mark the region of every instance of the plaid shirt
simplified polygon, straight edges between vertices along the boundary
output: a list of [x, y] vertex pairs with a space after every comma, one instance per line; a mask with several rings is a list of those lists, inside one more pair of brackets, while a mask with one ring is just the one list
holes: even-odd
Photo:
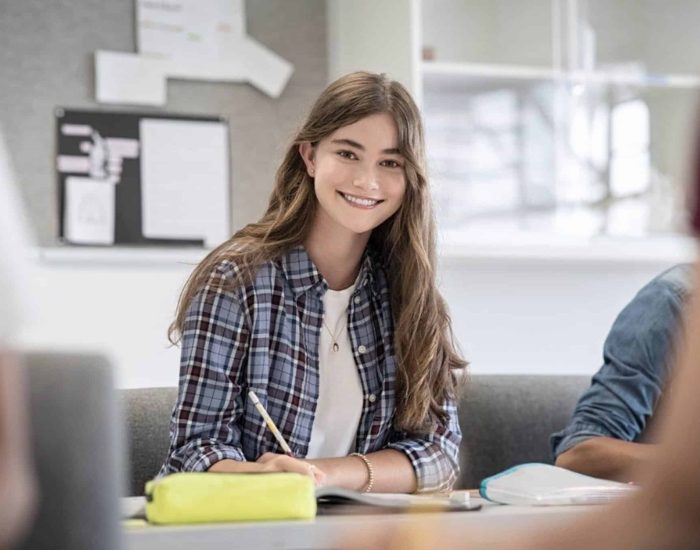
[[[302, 246], [291, 250], [278, 261], [269, 261], [259, 268], [252, 283], [228, 291], [213, 283], [230, 280], [240, 268], [229, 261], [223, 261], [213, 273], [209, 283], [195, 298], [188, 309], [182, 337], [181, 369], [178, 399], [172, 414], [170, 451], [159, 475], [182, 471], [205, 471], [221, 459], [254, 461], [265, 452], [281, 452], [280, 447], [247, 396], [249, 390], [253, 389], [298, 458], [306, 456], [319, 392], [319, 344], [323, 315], [323, 296], [328, 287]], [[362, 411], [354, 446], [357, 453], [368, 453], [390, 448], [404, 452], [416, 471], [419, 491], [447, 490], [453, 485], [458, 473], [458, 451], [461, 435], [454, 402], [445, 403], [449, 419], [446, 425], [437, 422], [428, 434], [407, 434], [394, 429], [396, 366], [393, 345], [393, 321], [386, 277], [370, 254], [365, 254], [356, 288], [349, 302], [348, 329], [364, 395]]]

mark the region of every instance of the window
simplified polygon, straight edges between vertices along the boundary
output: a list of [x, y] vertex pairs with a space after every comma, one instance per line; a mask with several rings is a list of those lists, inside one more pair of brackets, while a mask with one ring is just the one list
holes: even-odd
[[511, 234], [526, 231], [582, 236], [606, 235], [627, 237], [679, 232], [684, 228], [683, 189], [687, 150], [699, 87], [700, 51], [696, 45], [695, 22], [700, 21], [700, 3], [692, 0], [550, 0], [468, 0], [423, 1], [422, 6], [423, 34], [422, 90], [429, 164], [442, 233], [447, 234]]

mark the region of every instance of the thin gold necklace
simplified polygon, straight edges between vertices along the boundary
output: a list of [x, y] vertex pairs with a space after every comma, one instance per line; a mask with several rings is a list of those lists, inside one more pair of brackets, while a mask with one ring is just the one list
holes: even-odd
[[330, 329], [325, 321], [325, 317], [322, 321], [323, 324], [331, 338], [332, 342], [332, 347], [333, 352], [338, 352], [340, 348], [338, 343], [338, 339], [344, 327], [346, 320], [344, 314], [342, 324], [340, 325], [340, 329], [334, 334]]

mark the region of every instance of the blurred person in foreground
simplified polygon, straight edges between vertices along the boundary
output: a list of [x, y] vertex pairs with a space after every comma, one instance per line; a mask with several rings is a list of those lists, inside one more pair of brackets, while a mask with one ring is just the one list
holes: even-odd
[[18, 331], [27, 312], [28, 293], [25, 287], [28, 278], [26, 262], [29, 241], [19, 201], [11, 182], [9, 160], [0, 134], [0, 549], [11, 548], [29, 524], [35, 501], [35, 486], [29, 449], [27, 406], [28, 397], [25, 390], [24, 374], [15, 348]]
[[[700, 410], [700, 293], [694, 291], [687, 306], [674, 375], [670, 381], [671, 393], [658, 412], [659, 428], [659, 452], [643, 469], [640, 477], [642, 488], [632, 496], [613, 503], [569, 521], [545, 529], [529, 528], [511, 528], [505, 523], [497, 530], [482, 528], [447, 529], [434, 519], [429, 523], [416, 519], [407, 530], [393, 532], [385, 527], [353, 534], [351, 548], [403, 549], [434, 548], [448, 549], [469, 548], [487, 548], [491, 550], [605, 549], [624, 550], [680, 550], [700, 548]], [[695, 145], [695, 163], [692, 184], [692, 232], [700, 244], [700, 138]], [[695, 268], [692, 289], [700, 288], [700, 270]]]

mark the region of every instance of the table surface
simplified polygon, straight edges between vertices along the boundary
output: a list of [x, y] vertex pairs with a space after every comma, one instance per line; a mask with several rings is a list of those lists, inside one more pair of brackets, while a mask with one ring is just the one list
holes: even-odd
[[390, 529], [399, 529], [411, 525], [419, 517], [431, 523], [440, 522], [440, 529], [452, 529], [462, 527], [522, 528], [546, 524], [551, 526], [554, 522], [565, 521], [596, 507], [592, 506], [508, 506], [497, 505], [473, 496], [472, 500], [482, 504], [482, 509], [477, 511], [437, 513], [380, 513], [376, 508], [360, 507], [349, 508], [352, 513], [343, 513], [348, 510], [338, 509], [338, 513], [319, 515], [314, 520], [275, 521], [177, 526], [163, 526], [145, 525], [124, 527], [124, 547], [128, 550], [191, 550], [195, 548], [224, 548], [228, 550], [241, 549], [309, 550], [335, 548], [350, 534], [368, 526]]

